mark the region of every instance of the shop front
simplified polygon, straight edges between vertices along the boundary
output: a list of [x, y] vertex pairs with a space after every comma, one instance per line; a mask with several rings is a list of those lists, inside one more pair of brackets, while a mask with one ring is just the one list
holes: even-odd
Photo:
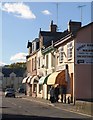
[[58, 71], [51, 74], [48, 78], [47, 82], [48, 88], [48, 93], [47, 91], [48, 95], [48, 99], [50, 99], [50, 96], [49, 91], [52, 85], [53, 87], [54, 85], [54, 89], [57, 85], [59, 88], [59, 98], [62, 102], [66, 102], [67, 86], [66, 76], [65, 72], [66, 74], [65, 70], [61, 70], [63, 71]]
[[31, 84], [32, 94], [33, 97], [37, 97], [38, 85], [39, 77], [37, 76], [33, 76], [30, 83]]

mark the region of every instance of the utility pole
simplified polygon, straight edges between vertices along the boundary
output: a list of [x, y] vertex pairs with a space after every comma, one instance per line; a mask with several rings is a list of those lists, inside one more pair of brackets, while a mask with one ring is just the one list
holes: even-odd
[[57, 31], [59, 31], [60, 30], [58, 20], [59, 14], [58, 16], [59, 10], [59, 3], [57, 1], [56, 5], [56, 9], [57, 13], [56, 12], [57, 16]]
[[77, 7], [80, 9], [81, 9], [81, 24], [82, 22], [83, 15], [82, 12], [83, 7], [87, 6], [85, 5], [81, 5]]

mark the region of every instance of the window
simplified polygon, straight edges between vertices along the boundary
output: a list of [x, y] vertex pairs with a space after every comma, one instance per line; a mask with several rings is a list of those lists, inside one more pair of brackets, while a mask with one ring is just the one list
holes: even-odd
[[34, 43], [32, 43], [32, 52], [34, 52]]
[[32, 45], [32, 52], [36, 51], [36, 42], [33, 42]]
[[46, 68], [48, 68], [48, 55], [46, 55]]
[[36, 57], [32, 58], [32, 71], [35, 70], [36, 70]]
[[55, 57], [51, 52], [51, 67], [54, 67], [55, 65]]
[[38, 70], [40, 67], [40, 57], [38, 57]]
[[36, 71], [36, 58], [35, 56], [34, 65], [35, 63], [35, 68], [34, 68]]
[[68, 60], [71, 60], [72, 58], [72, 48], [73, 50], [72, 42], [71, 42], [67, 44], [67, 54]]
[[34, 61], [32, 57], [32, 72], [34, 69], [34, 62], [33, 64]]
[[64, 49], [63, 46], [59, 48], [59, 62], [62, 63], [63, 61], [64, 54], [63, 56], [64, 53]]

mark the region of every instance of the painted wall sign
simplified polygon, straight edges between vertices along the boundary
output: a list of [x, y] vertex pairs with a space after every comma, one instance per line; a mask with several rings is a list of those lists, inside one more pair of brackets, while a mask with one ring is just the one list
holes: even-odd
[[75, 63], [78, 64], [93, 64], [93, 43], [76, 43], [75, 46]]

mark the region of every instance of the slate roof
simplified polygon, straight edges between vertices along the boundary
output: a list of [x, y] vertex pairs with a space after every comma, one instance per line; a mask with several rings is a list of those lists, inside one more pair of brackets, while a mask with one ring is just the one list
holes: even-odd
[[68, 30], [63, 31], [65, 32], [50, 32], [44, 31], [40, 31], [40, 35], [44, 37], [43, 40], [43, 46], [46, 48], [52, 44], [52, 40], [53, 42], [54, 43], [63, 37], [64, 37], [69, 34]]
[[4, 77], [10, 77], [10, 75], [13, 71], [16, 75], [16, 77], [23, 77], [24, 72], [25, 74], [25, 69], [20, 68], [22, 69], [15, 68], [17, 69], [10, 68], [4, 67], [2, 68], [2, 72], [4, 75]]

